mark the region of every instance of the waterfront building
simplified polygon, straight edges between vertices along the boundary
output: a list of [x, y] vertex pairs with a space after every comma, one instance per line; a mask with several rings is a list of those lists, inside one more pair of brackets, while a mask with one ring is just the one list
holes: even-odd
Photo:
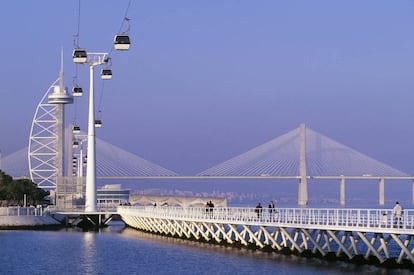
[[110, 208], [119, 206], [121, 204], [125, 204], [129, 202], [130, 200], [130, 190], [128, 189], [122, 189], [122, 188], [121, 184], [108, 184], [110, 185], [105, 185], [98, 189], [97, 190], [97, 202], [98, 208]]

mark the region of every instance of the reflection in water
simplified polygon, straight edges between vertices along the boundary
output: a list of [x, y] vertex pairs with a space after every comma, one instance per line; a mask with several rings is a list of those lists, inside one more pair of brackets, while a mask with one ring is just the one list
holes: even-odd
[[80, 253], [81, 253], [81, 260], [80, 264], [85, 275], [86, 274], [94, 274], [97, 269], [97, 262], [96, 264], [97, 257], [96, 240], [95, 242], [96, 234], [97, 233], [91, 232], [84, 232], [83, 235], [83, 241], [81, 247]]
[[86, 274], [164, 274], [178, 274], [182, 275], [191, 274], [287, 274], [315, 275], [334, 274], [413, 274], [408, 270], [389, 270], [372, 266], [360, 266], [339, 262], [329, 262], [321, 259], [282, 255], [277, 253], [273, 253], [201, 243], [145, 233], [129, 228], [124, 229], [122, 224], [110, 226], [98, 232], [83, 232], [72, 228], [59, 231], [0, 231], [0, 274], [12, 275], [17, 274], [57, 274], [61, 275]]
[[[283, 270], [290, 271], [296, 267], [302, 267], [297, 271], [303, 274], [344, 274], [351, 273], [374, 274], [411, 274], [409, 270], [392, 270], [372, 265], [359, 265], [338, 261], [331, 262], [324, 259], [316, 258], [306, 258], [301, 256], [291, 255], [285, 255], [278, 253], [266, 252], [258, 250], [253, 250], [245, 248], [239, 248], [221, 245], [206, 243], [175, 238], [160, 235], [152, 234], [126, 227], [121, 232], [123, 236], [130, 238], [145, 240], [163, 245], [172, 245], [178, 247], [183, 247], [192, 250], [192, 254], [196, 254], [207, 251], [212, 252], [219, 257], [227, 257], [235, 258], [242, 269], [243, 265], [242, 262], [248, 261], [252, 261], [262, 266], [268, 266], [270, 269], [279, 270], [278, 274], [284, 274]], [[306, 266], [306, 271], [302, 270]]]

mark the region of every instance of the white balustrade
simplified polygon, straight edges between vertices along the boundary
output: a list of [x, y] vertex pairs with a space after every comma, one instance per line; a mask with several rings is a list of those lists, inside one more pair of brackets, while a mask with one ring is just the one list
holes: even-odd
[[271, 226], [281, 226], [328, 229], [353, 229], [374, 231], [387, 229], [407, 231], [406, 230], [414, 231], [414, 209], [405, 209], [400, 223], [393, 216], [392, 209], [366, 209], [344, 208], [337, 209], [331, 208], [275, 208], [272, 213], [266, 208], [262, 208], [259, 212], [254, 208], [241, 208], [237, 207], [221, 208], [209, 208], [199, 207], [189, 208], [173, 207], [169, 206], [165, 207], [143, 206], [118, 206], [118, 214], [134, 215], [144, 217], [162, 218], [167, 219], [208, 222], [245, 224]]
[[307, 250], [325, 256], [331, 253], [338, 255], [346, 254], [349, 261], [358, 254], [368, 261], [370, 257], [376, 258], [379, 263], [384, 263], [389, 259], [394, 258], [398, 264], [402, 264], [406, 261], [414, 265], [414, 210], [410, 209], [404, 211], [402, 219], [398, 222], [393, 216], [392, 209], [312, 208], [277, 208], [273, 210], [262, 208], [261, 211], [254, 208], [239, 208], [235, 207], [225, 208], [195, 208], [169, 207], [139, 206], [119, 206], [117, 211], [126, 224], [137, 229], [159, 234], [169, 235], [204, 241], [231, 244], [238, 243], [245, 246], [253, 246], [259, 248], [269, 247], [275, 251], [287, 250], [301, 253]]

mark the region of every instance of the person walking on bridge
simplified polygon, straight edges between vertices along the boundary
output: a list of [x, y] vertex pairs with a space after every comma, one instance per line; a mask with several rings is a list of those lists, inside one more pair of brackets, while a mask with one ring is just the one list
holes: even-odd
[[402, 216], [403, 210], [401, 206], [398, 201], [397, 201], [393, 209], [394, 224], [398, 227], [402, 226], [401, 225]]
[[257, 215], [257, 219], [260, 220], [261, 218], [262, 212], [262, 208], [263, 208], [260, 202], [259, 202], [256, 207], [255, 210], [255, 211]]
[[275, 206], [273, 201], [272, 199], [269, 203], [268, 208], [270, 221], [273, 222], [274, 218]]

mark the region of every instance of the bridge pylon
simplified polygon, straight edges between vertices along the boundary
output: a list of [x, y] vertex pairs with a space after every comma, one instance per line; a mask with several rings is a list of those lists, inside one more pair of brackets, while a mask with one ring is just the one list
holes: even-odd
[[300, 127], [300, 154], [299, 158], [300, 170], [300, 175], [298, 193], [298, 205], [301, 206], [306, 206], [308, 201], [307, 181], [306, 162], [306, 131], [305, 124], [301, 124]]

